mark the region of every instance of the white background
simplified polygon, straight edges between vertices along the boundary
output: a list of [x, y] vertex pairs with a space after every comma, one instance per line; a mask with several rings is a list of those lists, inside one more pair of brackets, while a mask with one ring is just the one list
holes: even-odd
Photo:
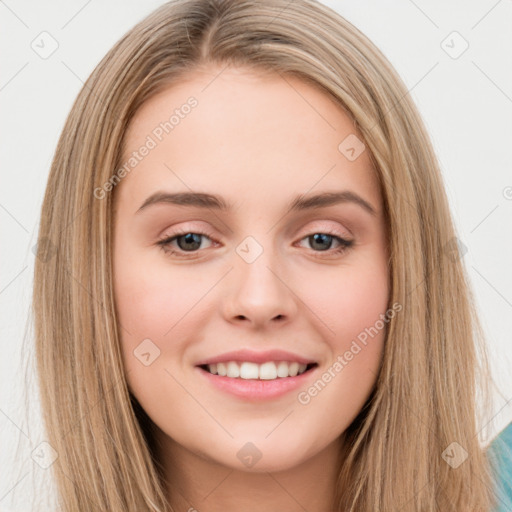
[[[382, 2], [375, 0], [324, 1], [366, 34], [389, 59], [405, 82], [424, 119], [440, 161], [460, 241], [469, 249], [464, 257], [489, 343], [493, 374], [503, 395], [496, 398], [496, 416], [488, 428], [494, 435], [512, 420], [512, 332], [512, 155], [512, 61], [512, 0], [451, 1], [401, 0]], [[59, 0], [43, 2], [0, 0], [0, 104], [2, 109], [0, 146], [2, 179], [0, 190], [0, 231], [2, 252], [0, 282], [1, 338], [0, 376], [0, 511], [30, 511], [29, 498], [33, 495], [32, 480], [42, 481], [42, 492], [50, 494], [49, 470], [41, 469], [31, 458], [32, 451], [45, 438], [38, 424], [27, 424], [21, 394], [25, 386], [22, 355], [22, 342], [27, 328], [32, 285], [34, 254], [41, 205], [52, 156], [67, 114], [84, 81], [111, 46], [131, 27], [163, 2], [154, 0]], [[58, 50], [44, 60], [30, 47], [44, 30], [58, 42]], [[462, 48], [463, 40], [451, 35], [456, 30], [470, 46], [457, 58], [452, 58], [442, 46], [451, 45], [454, 53]], [[14, 467], [15, 447], [19, 442], [17, 463]]]

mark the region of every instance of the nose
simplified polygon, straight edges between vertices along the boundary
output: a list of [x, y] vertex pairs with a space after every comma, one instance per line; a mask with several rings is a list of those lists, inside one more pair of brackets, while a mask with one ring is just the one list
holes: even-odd
[[223, 311], [226, 321], [233, 323], [245, 323], [253, 328], [257, 329], [270, 327], [277, 322], [281, 325], [290, 321], [298, 311], [298, 298], [294, 291], [294, 285], [292, 276], [270, 250], [265, 250], [255, 261], [249, 262], [237, 255], [233, 269], [229, 274], [227, 287], [223, 290], [226, 294], [223, 300]]

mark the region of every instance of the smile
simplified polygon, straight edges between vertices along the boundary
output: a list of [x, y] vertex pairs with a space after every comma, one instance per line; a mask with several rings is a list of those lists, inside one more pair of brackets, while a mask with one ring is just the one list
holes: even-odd
[[311, 364], [283, 361], [270, 361], [259, 364], [246, 361], [243, 362], [233, 361], [222, 363], [202, 365], [201, 368], [212, 374], [230, 378], [243, 379], [274, 380], [280, 378], [285, 378], [294, 377], [302, 374], [315, 365], [315, 363]]
[[199, 372], [199, 377], [204, 380], [205, 385], [223, 393], [245, 401], [259, 402], [284, 396], [307, 386], [309, 381], [313, 379], [319, 367], [317, 363], [307, 364], [303, 363], [282, 361], [276, 362], [271, 361], [260, 364], [249, 362], [230, 361], [225, 363], [220, 363], [200, 365], [194, 368]]

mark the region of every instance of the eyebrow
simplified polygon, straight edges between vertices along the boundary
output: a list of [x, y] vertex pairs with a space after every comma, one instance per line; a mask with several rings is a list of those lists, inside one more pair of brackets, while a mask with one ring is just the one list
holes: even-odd
[[[187, 192], [173, 193], [158, 191], [147, 198], [136, 212], [137, 214], [152, 205], [165, 203], [174, 205], [218, 210], [219, 211], [229, 211], [233, 209], [233, 205], [227, 202], [223, 197], [213, 194], [198, 192]], [[353, 203], [358, 205], [373, 216], [376, 216], [376, 210], [370, 203], [354, 192], [347, 190], [332, 192], [325, 192], [308, 196], [300, 195], [293, 199], [289, 204], [286, 213], [289, 213], [326, 207], [343, 203]]]

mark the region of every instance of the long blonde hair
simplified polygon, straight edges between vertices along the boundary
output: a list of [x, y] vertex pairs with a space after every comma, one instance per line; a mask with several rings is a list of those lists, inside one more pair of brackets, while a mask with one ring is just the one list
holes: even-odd
[[[314, 0], [176, 0], [163, 5], [130, 30], [104, 57], [83, 86], [67, 119], [54, 156], [42, 208], [34, 281], [33, 310], [35, 325], [36, 358], [42, 408], [48, 441], [60, 456], [52, 466], [58, 491], [59, 506], [66, 512], [105, 510], [112, 512], [169, 510], [167, 484], [157, 461], [149, 418], [129, 392], [122, 363], [112, 279], [112, 222], [113, 192], [100, 199], [93, 192], [106, 184], [121, 163], [124, 136], [131, 119], [144, 102], [202, 65], [234, 66], [299, 77], [330, 95], [348, 114], [364, 138], [381, 186], [389, 231], [391, 294], [390, 303], [400, 303], [404, 311], [389, 322], [381, 368], [371, 398], [346, 432], [346, 453], [340, 454], [340, 473], [334, 506], [335, 511], [490, 511], [493, 501], [492, 472], [478, 437], [480, 421], [478, 402], [489, 403], [488, 374], [483, 337], [462, 260], [437, 161], [423, 122], [400, 77], [371, 41], [340, 15]], [[446, 450], [465, 449], [468, 458], [456, 468], [447, 462]]]

